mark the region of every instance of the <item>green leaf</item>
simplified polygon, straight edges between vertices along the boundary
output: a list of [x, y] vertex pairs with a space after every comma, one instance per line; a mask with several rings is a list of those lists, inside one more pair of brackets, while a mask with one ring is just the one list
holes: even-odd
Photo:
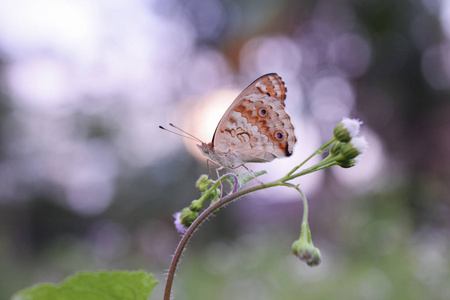
[[239, 189], [244, 185], [250, 181], [255, 179], [254, 176], [257, 177], [268, 173], [264, 170], [260, 171], [253, 172], [253, 176], [251, 172], [245, 172], [237, 175], [239, 183]]
[[112, 272], [105, 272], [91, 273], [89, 272], [79, 273], [68, 278], [59, 285], [49, 284], [40, 284], [30, 288], [20, 291], [13, 296], [11, 300], [99, 300], [147, 300], [157, 282], [154, 278], [153, 274], [148, 274], [143, 271], [130, 272], [122, 271], [116, 271]]

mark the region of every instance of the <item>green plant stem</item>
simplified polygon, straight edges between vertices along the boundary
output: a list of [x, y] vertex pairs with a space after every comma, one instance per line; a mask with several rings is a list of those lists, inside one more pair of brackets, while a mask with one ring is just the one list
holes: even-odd
[[278, 180], [266, 184], [260, 185], [256, 185], [236, 192], [228, 195], [216, 202], [203, 211], [197, 218], [189, 227], [182, 237], [177, 247], [172, 259], [171, 264], [169, 268], [166, 284], [164, 296], [163, 300], [170, 300], [171, 295], [171, 291], [175, 273], [178, 263], [181, 257], [183, 251], [188, 241], [194, 232], [203, 221], [211, 214], [217, 209], [230, 202], [240, 197], [252, 192], [275, 186], [283, 185], [283, 183]]
[[[213, 204], [203, 211], [189, 227], [182, 237], [174, 253], [168, 273], [164, 296], [164, 300], [170, 300], [172, 287], [176, 269], [182, 254], [188, 241], [195, 231], [204, 220], [219, 208], [236, 199], [252, 192], [276, 186], [286, 186], [297, 189], [301, 194], [304, 206], [304, 210], [302, 228], [305, 221], [307, 225], [308, 211], [308, 206], [306, 198], [300, 188], [287, 182], [298, 177], [317, 171], [336, 164], [334, 157], [328, 157], [319, 163], [309, 168], [296, 173], [295, 172], [315, 155], [322, 153], [322, 151], [330, 146], [335, 140], [334, 138], [326, 143], [299, 165], [294, 168], [285, 176], [280, 179], [268, 183], [260, 184], [240, 190], [234, 193], [231, 193]], [[211, 191], [216, 188], [220, 180], [218, 180], [210, 189]], [[204, 196], [211, 193], [208, 191]]]
[[327, 142], [318, 149], [308, 157], [300, 164], [292, 169], [286, 176], [290, 176], [291, 175], [316, 155], [323, 153], [323, 151], [329, 147], [332, 143], [336, 141], [335, 137], [334, 137], [329, 141]]
[[302, 222], [303, 224], [306, 223], [307, 225], [308, 221], [308, 203], [306, 197], [301, 189], [297, 186], [294, 188], [300, 193], [302, 198], [303, 204], [304, 209]]
[[206, 199], [210, 198], [214, 190], [219, 186], [220, 182], [220, 180], [219, 180], [215, 182], [214, 182], [212, 186], [197, 200], [200, 204], [204, 204], [203, 203]]

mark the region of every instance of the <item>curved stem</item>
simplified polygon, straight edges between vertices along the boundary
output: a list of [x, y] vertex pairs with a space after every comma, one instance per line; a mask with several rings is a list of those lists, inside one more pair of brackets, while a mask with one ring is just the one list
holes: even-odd
[[230, 177], [233, 178], [234, 182], [233, 189], [231, 192], [232, 193], [236, 193], [239, 187], [239, 182], [237, 176], [233, 173], [228, 173], [226, 174], [225, 174], [219, 178], [220, 181], [224, 181], [225, 179]]
[[189, 239], [201, 223], [211, 214], [217, 209], [226, 204], [242, 196], [252, 192], [271, 187], [284, 184], [280, 181], [274, 181], [266, 184], [253, 186], [228, 195], [223, 198], [212, 205], [205, 209], [189, 227], [182, 237], [177, 247], [172, 259], [171, 264], [169, 268], [166, 284], [164, 296], [163, 300], [170, 300], [172, 286], [176, 269], [182, 253]]
[[[304, 216], [303, 220], [307, 220], [308, 210], [308, 206], [304, 194], [298, 187], [286, 182], [298, 177], [304, 175], [317, 171], [335, 164], [335, 161], [326, 159], [321, 163], [309, 168], [296, 173], [295, 172], [315, 155], [320, 153], [334, 142], [334, 138], [321, 147], [303, 162], [292, 170], [285, 176], [278, 180], [263, 184], [259, 184], [251, 187], [236, 191], [236, 176], [232, 177], [235, 179], [235, 187], [233, 188], [233, 192], [216, 202], [203, 211], [189, 227], [182, 237], [175, 251], [169, 269], [165, 287], [164, 300], [170, 300], [171, 292], [176, 269], [187, 242], [202, 222], [211, 214], [224, 205], [240, 197], [252, 192], [276, 186], [287, 186], [292, 187], [298, 190], [302, 197], [304, 205]], [[226, 176], [222, 176], [222, 178], [215, 182], [211, 190], [217, 186]]]
[[[295, 185], [288, 183], [286, 183], [282, 185], [293, 188], [299, 192], [301, 196], [303, 204], [303, 208], [304, 208], [303, 212], [303, 216], [301, 226], [302, 229], [304, 226], [304, 225], [308, 226], [308, 202], [306, 197], [302, 190], [299, 187], [299, 185]], [[302, 236], [301, 234], [300, 236]]]
[[294, 187], [300, 194], [303, 202], [303, 205], [304, 209], [302, 223], [308, 223], [308, 204], [307, 199], [305, 195], [301, 189], [300, 189], [298, 185]]

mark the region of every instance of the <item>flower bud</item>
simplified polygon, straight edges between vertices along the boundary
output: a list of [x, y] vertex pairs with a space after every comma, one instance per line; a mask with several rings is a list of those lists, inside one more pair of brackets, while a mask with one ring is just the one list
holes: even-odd
[[320, 265], [321, 261], [321, 254], [319, 249], [315, 247], [314, 248], [313, 253], [313, 257], [308, 261], [307, 262], [308, 266], [310, 266], [311, 267]]
[[199, 178], [196, 182], [196, 186], [201, 192], [205, 192], [209, 187], [212, 182], [213, 181], [209, 180], [207, 175], [204, 174], [199, 177]]
[[355, 166], [359, 161], [359, 157], [355, 157], [354, 159], [347, 160], [339, 162], [339, 166], [341, 166], [343, 168], [350, 168]]
[[310, 266], [318, 266], [321, 262], [321, 254], [319, 249], [313, 246], [313, 244], [304, 240], [300, 239], [295, 241], [292, 246], [292, 248], [293, 254], [297, 256], [300, 260], [305, 262]]
[[181, 222], [185, 227], [189, 227], [192, 222], [194, 222], [198, 216], [197, 212], [194, 212], [190, 210], [190, 209], [186, 207], [181, 212]]
[[348, 143], [343, 144], [340, 154], [341, 157], [336, 161], [340, 162], [345, 162], [349, 160], [354, 159], [358, 156], [365, 152], [367, 148], [367, 142], [364, 137], [356, 137], [358, 138], [354, 138]]
[[300, 260], [308, 263], [308, 261], [312, 260], [314, 257], [314, 246], [311, 244], [307, 242], [300, 239], [298, 240], [297, 240], [292, 244], [292, 248], [293, 254], [300, 258]]
[[330, 154], [334, 156], [336, 156], [340, 153], [342, 146], [345, 143], [342, 143], [338, 141], [334, 143], [330, 150]]
[[193, 200], [189, 208], [192, 212], [197, 212], [201, 210], [202, 208], [202, 203], [198, 200]]
[[191, 224], [195, 221], [198, 216], [197, 212], [194, 212], [190, 210], [191, 209], [187, 207], [178, 212], [173, 215], [175, 219], [174, 223], [178, 232], [183, 233], [187, 230]]
[[357, 136], [359, 132], [360, 126], [362, 123], [360, 120], [356, 119], [343, 118], [343, 119], [334, 129], [334, 135], [337, 140], [341, 142], [348, 142], [353, 138]]
[[351, 159], [353, 159], [360, 154], [357, 149], [355, 149], [351, 143], [345, 143], [342, 147], [341, 151], [340, 156], [338, 159], [338, 161], [343, 161], [341, 162], [347, 161]]

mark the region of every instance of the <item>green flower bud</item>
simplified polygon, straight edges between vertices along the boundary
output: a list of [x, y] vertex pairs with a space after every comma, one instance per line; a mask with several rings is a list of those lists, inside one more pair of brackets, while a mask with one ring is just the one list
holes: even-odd
[[344, 143], [344, 144], [341, 149], [341, 154], [338, 160], [339, 161], [346, 161], [354, 158], [359, 155], [359, 153], [357, 149], [355, 149], [351, 143]]
[[363, 123], [357, 119], [353, 119], [343, 118], [343, 119], [334, 129], [334, 135], [337, 140], [341, 142], [348, 142], [354, 137], [356, 137], [359, 132], [360, 126]]
[[343, 143], [338, 141], [334, 143], [330, 150], [330, 154], [334, 156], [336, 156], [340, 153]]
[[180, 216], [181, 224], [187, 228], [195, 221], [198, 216], [198, 213], [190, 210], [188, 207], [187, 207], [182, 210], [181, 209]]
[[341, 166], [343, 168], [350, 168], [355, 166], [359, 161], [359, 156], [353, 159], [347, 160], [340, 162], [339, 161], [339, 166]]
[[299, 239], [294, 242], [292, 246], [292, 250], [294, 255], [298, 257], [302, 261], [306, 262], [309, 266], [318, 266], [321, 262], [321, 254], [319, 249], [313, 246], [313, 244], [308, 242], [304, 240]]
[[300, 258], [300, 260], [308, 263], [308, 261], [312, 260], [314, 257], [314, 246], [306, 241], [300, 239], [295, 241], [292, 245], [292, 250], [294, 255]]
[[354, 138], [348, 143], [344, 143], [341, 149], [339, 157], [337, 160], [339, 162], [345, 162], [349, 160], [355, 159], [358, 156], [365, 152], [365, 151], [367, 147], [367, 142], [364, 137], [356, 137], [358, 138]]
[[307, 262], [308, 266], [312, 267], [314, 266], [318, 266], [321, 262], [321, 253], [319, 249], [315, 247], [313, 251], [313, 257]]
[[202, 203], [198, 200], [193, 200], [189, 208], [192, 212], [197, 212], [201, 210], [202, 208]]
[[199, 177], [199, 178], [196, 182], [196, 186], [201, 192], [205, 192], [209, 187], [212, 183], [212, 180], [208, 179], [208, 176], [204, 174]]

